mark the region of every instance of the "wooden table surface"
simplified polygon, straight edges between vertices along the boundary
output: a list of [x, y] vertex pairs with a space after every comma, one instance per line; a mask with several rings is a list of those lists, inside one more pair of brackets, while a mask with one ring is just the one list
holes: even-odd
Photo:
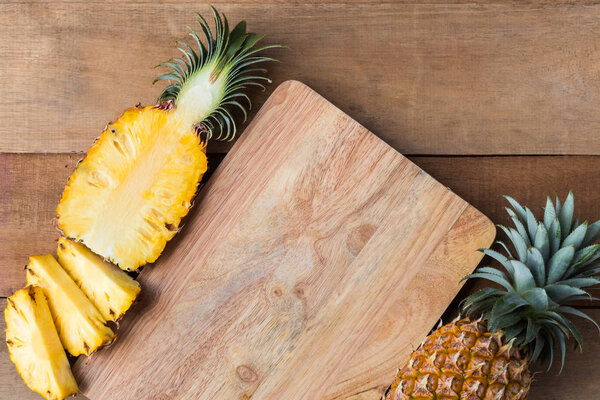
[[[498, 223], [507, 223], [500, 194], [509, 194], [538, 211], [543, 206], [545, 193], [565, 195], [570, 188], [575, 192], [577, 209], [581, 218], [600, 219], [600, 205], [597, 194], [600, 182], [600, 5], [594, 2], [496, 1], [397, 1], [243, 0], [239, 2], [212, 1], [232, 22], [245, 18], [251, 30], [267, 34], [266, 43], [284, 43], [289, 49], [270, 52], [282, 62], [269, 67], [273, 83], [266, 92], [253, 93], [256, 111], [276, 85], [287, 79], [302, 80]], [[0, 205], [0, 308], [5, 308], [5, 297], [24, 284], [23, 268], [29, 255], [54, 251], [57, 234], [54, 223], [55, 209], [68, 175], [107, 122], [117, 117], [126, 107], [139, 103], [152, 104], [160, 89], [150, 84], [158, 72], [152, 67], [175, 54], [173, 43], [186, 35], [186, 25], [195, 26], [194, 12], [209, 13], [208, 6], [190, 0], [118, 2], [45, 1], [4, 0], [0, 5]], [[600, 368], [595, 367], [600, 353], [600, 336], [589, 324], [581, 322], [585, 343], [584, 354], [569, 352], [565, 373], [537, 374], [530, 399], [566, 400], [594, 397], [600, 388]], [[5, 345], [0, 347], [0, 399], [40, 399], [27, 390], [8, 359]], [[211, 165], [215, 166], [230, 146], [211, 142]], [[385, 388], [375, 387], [353, 399], [376, 399]], [[591, 304], [589, 313], [600, 319], [600, 308]]]

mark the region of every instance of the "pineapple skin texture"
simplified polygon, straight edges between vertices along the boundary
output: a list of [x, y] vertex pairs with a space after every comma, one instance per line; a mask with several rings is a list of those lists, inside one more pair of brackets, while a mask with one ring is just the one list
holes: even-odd
[[82, 244], [74, 242], [61, 237], [58, 242], [57, 255], [60, 264], [96, 307], [107, 321], [116, 321], [121, 318], [134, 302], [141, 289], [140, 284], [135, 280], [116, 266], [105, 261]]
[[412, 353], [406, 365], [398, 371], [396, 378], [384, 400], [456, 400], [460, 399], [475, 400], [526, 400], [531, 382], [528, 360], [524, 359], [518, 350], [503, 342], [500, 333], [491, 334], [483, 322], [464, 318], [443, 326], [430, 335], [417, 350]]
[[177, 233], [181, 219], [188, 213], [199, 183], [207, 168], [207, 160], [203, 144], [193, 128], [184, 124], [174, 111], [164, 110], [154, 107], [134, 107], [126, 110], [118, 120], [108, 125], [106, 129], [92, 146], [69, 180], [57, 209], [58, 226], [67, 237], [82, 242], [95, 253], [116, 264], [123, 270], [134, 270], [157, 259], [170, 239]]
[[92, 303], [52, 256], [49, 254], [30, 257], [30, 261], [27, 267], [27, 284], [41, 287], [48, 301], [49, 308], [60, 339], [65, 349], [73, 356], [85, 355], [89, 356], [98, 348], [113, 341], [115, 337], [114, 332], [106, 325], [106, 321]]
[[10, 357], [27, 386], [45, 398], [51, 400], [61, 400], [78, 392], [78, 387], [71, 371], [69, 363], [59, 338], [45, 297], [41, 288], [33, 286], [29, 286], [16, 292], [8, 299], [5, 311], [6, 329], [6, 340]]

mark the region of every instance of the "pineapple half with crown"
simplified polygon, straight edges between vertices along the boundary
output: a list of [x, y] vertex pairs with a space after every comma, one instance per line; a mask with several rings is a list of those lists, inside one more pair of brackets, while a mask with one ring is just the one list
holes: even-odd
[[115, 336], [112, 330], [106, 325], [106, 321], [101, 314], [51, 254], [30, 257], [30, 261], [26, 268], [28, 285], [35, 285], [41, 287], [48, 301], [49, 307], [61, 341], [64, 347], [71, 355], [76, 356], [83, 354], [89, 355], [102, 345], [112, 342]]
[[114, 265], [105, 261], [100, 257], [92, 252], [83, 244], [74, 242], [61, 237], [58, 242], [57, 255], [59, 263], [85, 294], [93, 303], [107, 321], [116, 321], [122, 317], [132, 304], [141, 290], [139, 283], [127, 274]]
[[68, 360], [60, 341], [45, 297], [41, 288], [34, 286], [29, 286], [19, 290], [7, 299], [7, 306], [5, 310], [6, 330], [6, 340], [10, 357], [27, 386], [32, 390], [40, 394], [48, 400], [61, 400], [78, 392], [78, 387], [72, 374]]
[[158, 258], [167, 243], [179, 229], [180, 221], [188, 212], [199, 183], [207, 168], [204, 135], [208, 141], [217, 132], [216, 140], [232, 140], [237, 133], [232, 110], [237, 109], [246, 117], [250, 101], [244, 90], [251, 86], [264, 87], [260, 81], [271, 81], [262, 75], [267, 71], [255, 65], [274, 59], [257, 55], [261, 51], [278, 46], [256, 46], [263, 36], [246, 32], [246, 25], [243, 20], [230, 31], [227, 19], [212, 8], [215, 28], [214, 36], [204, 17], [197, 15], [206, 40], [204, 45], [195, 31], [189, 30], [196, 50], [183, 41], [177, 43], [182, 56], [159, 64], [171, 70], [154, 81], [166, 80], [171, 82], [163, 91], [156, 106], [130, 108], [115, 122], [109, 124], [70, 177], [57, 210], [58, 225], [67, 237], [82, 242], [95, 253], [127, 270], [133, 270]]
[[587, 291], [600, 282], [600, 245], [594, 243], [600, 238], [600, 221], [590, 224], [573, 220], [574, 196], [570, 192], [563, 205], [557, 197], [555, 204], [548, 197], [542, 221], [537, 221], [530, 209], [523, 207], [512, 198], [505, 196], [512, 208], [506, 208], [515, 228], [500, 226], [512, 243], [513, 251], [503, 242], [496, 242], [506, 251], [505, 255], [490, 249], [481, 249], [483, 253], [498, 261], [502, 268], [482, 267], [466, 278], [482, 278], [496, 283], [499, 288], [485, 288], [468, 297], [463, 304], [463, 311], [466, 316], [441, 327], [432, 333], [411, 355], [405, 366], [398, 371], [396, 379], [386, 396], [385, 400], [450, 400], [459, 399], [482, 400], [526, 400], [532, 377], [529, 367], [535, 362], [547, 363], [549, 370], [555, 358], [555, 350], [559, 350], [562, 372], [566, 350], [566, 340], [572, 335], [578, 348], [582, 349], [582, 335], [570, 318], [574, 316], [589, 320], [599, 328], [597, 323], [587, 315], [568, 304], [574, 301], [594, 299]]

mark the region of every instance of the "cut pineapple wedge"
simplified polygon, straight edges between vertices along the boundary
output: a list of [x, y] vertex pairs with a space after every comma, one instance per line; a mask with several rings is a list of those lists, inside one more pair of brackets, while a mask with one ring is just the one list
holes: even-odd
[[57, 209], [59, 226], [67, 237], [82, 242], [95, 253], [127, 270], [135, 270], [140, 266], [156, 260], [167, 243], [177, 232], [181, 218], [187, 214], [199, 182], [207, 168], [207, 159], [199, 137], [191, 126], [186, 126], [168, 112], [155, 107], [129, 108], [117, 121], [109, 125], [89, 151], [69, 180]]
[[27, 386], [49, 400], [61, 400], [78, 392], [78, 387], [71, 371], [70, 366], [56, 330], [46, 299], [41, 288], [33, 286], [29, 286], [16, 292], [8, 299], [5, 311], [6, 329], [6, 340], [10, 357]]
[[59, 262], [65, 270], [97, 308], [105, 319], [109, 321], [116, 321], [128, 310], [141, 290], [138, 282], [114, 265], [105, 261], [82, 244], [74, 242], [64, 238], [59, 238], [57, 253]]
[[48, 301], [49, 307], [61, 341], [66, 350], [75, 357], [82, 354], [89, 355], [102, 345], [111, 342], [115, 336], [112, 330], [106, 325], [106, 321], [101, 314], [55, 259], [52, 255], [40, 255], [30, 257], [30, 261], [27, 267], [27, 284], [41, 286]]

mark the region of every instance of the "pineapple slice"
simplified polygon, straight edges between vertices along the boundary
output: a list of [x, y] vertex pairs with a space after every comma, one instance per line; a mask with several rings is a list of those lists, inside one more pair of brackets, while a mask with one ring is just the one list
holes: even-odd
[[52, 400], [61, 400], [78, 392], [78, 387], [72, 373], [66, 355], [59, 338], [45, 297], [41, 288], [34, 286], [30, 286], [18, 291], [8, 298], [7, 306], [5, 310], [6, 330], [6, 340], [10, 357], [27, 386], [47, 399]]
[[75, 357], [82, 354], [89, 355], [102, 345], [111, 342], [115, 336], [112, 330], [106, 325], [106, 321], [92, 303], [63, 269], [53, 256], [47, 255], [30, 256], [30, 261], [27, 267], [27, 284], [41, 286], [48, 300], [50, 310], [54, 320], [61, 341], [66, 350]]
[[65, 270], [97, 308], [105, 319], [109, 321], [116, 321], [127, 311], [141, 290], [139, 283], [127, 274], [114, 265], [107, 262], [91, 251], [83, 244], [74, 242], [61, 237], [58, 242], [57, 256], [59, 262]]
[[199, 137], [191, 127], [185, 128], [177, 119], [171, 118], [168, 112], [154, 107], [134, 108], [128, 110], [115, 122], [108, 126], [70, 178], [57, 209], [59, 226], [67, 237], [84, 242], [91, 250], [127, 270], [135, 270], [140, 266], [156, 260], [167, 243], [177, 232], [181, 218], [187, 214], [199, 182], [207, 168], [207, 160]]

